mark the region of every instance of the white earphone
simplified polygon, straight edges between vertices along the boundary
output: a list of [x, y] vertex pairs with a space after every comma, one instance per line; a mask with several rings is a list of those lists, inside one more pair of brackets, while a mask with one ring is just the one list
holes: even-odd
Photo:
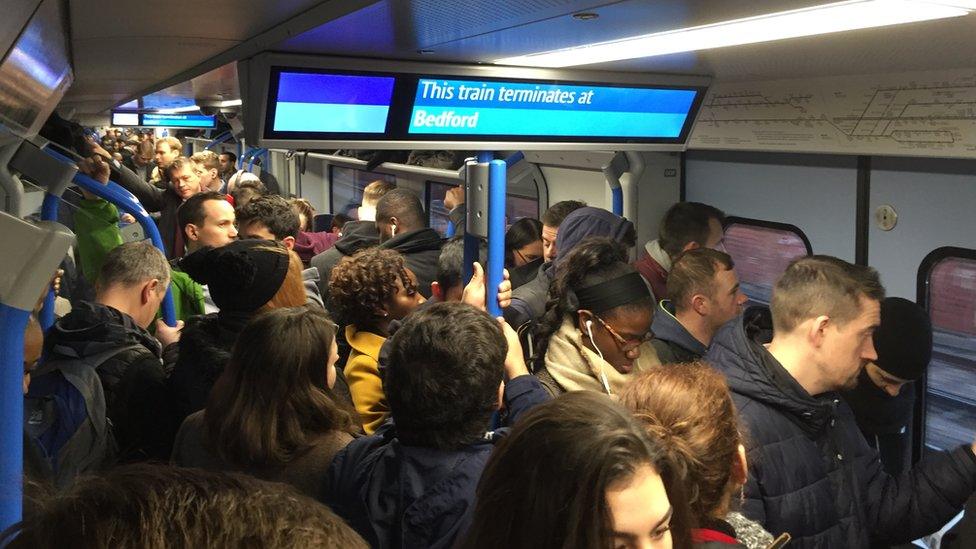
[[600, 379], [608, 395], [612, 395], [613, 394], [610, 388], [608, 380], [604, 370], [604, 363], [606, 362], [601, 351], [595, 341], [592, 334], [592, 320], [587, 320], [585, 323], [587, 334], [593, 347], [601, 359], [600, 372]]
[[396, 235], [396, 231], [397, 227], [396, 224], [392, 224], [391, 227], [391, 237]]

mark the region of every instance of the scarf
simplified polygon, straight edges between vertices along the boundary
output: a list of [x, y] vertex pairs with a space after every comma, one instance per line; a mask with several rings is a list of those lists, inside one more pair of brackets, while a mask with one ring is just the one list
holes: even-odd
[[661, 247], [658, 240], [649, 241], [645, 246], [645, 250], [651, 258], [652, 258], [663, 268], [665, 272], [670, 272], [672, 265], [672, 261], [669, 255]]

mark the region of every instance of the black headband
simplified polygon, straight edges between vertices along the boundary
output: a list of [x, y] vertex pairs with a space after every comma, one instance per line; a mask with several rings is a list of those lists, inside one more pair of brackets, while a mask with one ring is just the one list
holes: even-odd
[[598, 313], [650, 297], [648, 287], [640, 273], [635, 271], [607, 281], [576, 291], [576, 295], [579, 305], [579, 309], [588, 310], [594, 313]]

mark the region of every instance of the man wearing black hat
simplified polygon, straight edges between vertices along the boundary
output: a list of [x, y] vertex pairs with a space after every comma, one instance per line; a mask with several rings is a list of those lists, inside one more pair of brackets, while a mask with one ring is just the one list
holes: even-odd
[[878, 358], [875, 362], [869, 362], [861, 372], [857, 387], [842, 394], [852, 409], [858, 426], [871, 446], [877, 448], [885, 471], [892, 475], [898, 475], [907, 470], [911, 439], [910, 429], [915, 397], [914, 381], [924, 375], [930, 361], [932, 349], [932, 329], [929, 317], [921, 307], [907, 299], [891, 297], [881, 303], [881, 323], [874, 335], [874, 343]]

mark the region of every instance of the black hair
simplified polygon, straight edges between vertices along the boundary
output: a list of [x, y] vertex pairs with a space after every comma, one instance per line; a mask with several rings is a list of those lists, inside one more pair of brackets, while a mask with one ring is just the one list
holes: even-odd
[[673, 548], [690, 549], [690, 516], [685, 501], [683, 487], [664, 451], [662, 442], [650, 436], [628, 411], [605, 395], [580, 390], [539, 405], [519, 420], [511, 434], [503, 439], [492, 453], [480, 479], [473, 518], [466, 538], [459, 546], [468, 549], [486, 549], [500, 547], [515, 549], [539, 549], [572, 547], [584, 549], [605, 549], [612, 546], [613, 517], [606, 496], [607, 492], [630, 484], [639, 469], [649, 467], [661, 476], [673, 513], [670, 525]]
[[238, 209], [236, 213], [239, 227], [244, 227], [255, 221], [265, 226], [275, 239], [280, 241], [287, 237], [297, 237], [300, 229], [300, 220], [298, 215], [291, 207], [286, 199], [277, 195], [263, 195], [252, 199]]
[[497, 321], [484, 312], [464, 303], [436, 303], [407, 317], [402, 326], [390, 339], [390, 356], [383, 383], [399, 439], [405, 444], [443, 450], [458, 449], [481, 439], [489, 427], [491, 417], [497, 407], [498, 389], [503, 379], [507, 344]]
[[574, 200], [565, 200], [557, 203], [549, 207], [543, 215], [541, 220], [544, 225], [551, 227], [558, 227], [569, 214], [576, 210], [587, 206], [586, 202]]
[[386, 221], [395, 216], [403, 226], [399, 232], [407, 232], [425, 227], [425, 217], [423, 207], [419, 198], [414, 192], [405, 189], [395, 188], [387, 192], [378, 202], [376, 208], [376, 221]]
[[184, 232], [187, 225], [192, 224], [199, 226], [203, 224], [206, 216], [204, 208], [205, 201], [214, 200], [227, 201], [225, 194], [214, 191], [207, 191], [193, 195], [180, 205], [177, 210], [177, 215], [178, 227]]
[[704, 247], [710, 231], [709, 220], [716, 219], [720, 225], [724, 225], [726, 214], [717, 208], [706, 204], [695, 202], [679, 202], [669, 208], [661, 222], [659, 230], [659, 243], [662, 249], [672, 258], [676, 258], [688, 243], [695, 242]]
[[226, 151], [219, 153], [218, 157], [221, 155], [227, 155], [229, 159], [230, 162], [236, 162], [237, 157], [235, 153], [231, 152], [227, 152]]
[[[579, 308], [575, 295], [576, 291], [637, 271], [628, 261], [627, 248], [612, 239], [604, 237], [589, 237], [584, 239], [558, 263], [555, 278], [550, 286], [546, 311], [540, 320], [536, 334], [536, 355], [531, 359], [538, 364], [544, 361], [550, 337], [557, 332], [564, 321], [575, 314]], [[620, 306], [601, 313], [601, 317], [609, 320], [622, 310], [644, 309], [653, 306], [653, 299], [649, 294], [647, 298]]]
[[512, 267], [515, 261], [514, 252], [519, 249], [534, 242], [541, 242], [542, 236], [542, 223], [538, 220], [531, 218], [522, 218], [513, 223], [506, 232], [505, 237], [505, 261], [506, 267]]
[[331, 223], [331, 228], [337, 228], [341, 229], [347, 222], [353, 220], [350, 216], [340, 213], [336, 213], [338, 214], [334, 214]]

